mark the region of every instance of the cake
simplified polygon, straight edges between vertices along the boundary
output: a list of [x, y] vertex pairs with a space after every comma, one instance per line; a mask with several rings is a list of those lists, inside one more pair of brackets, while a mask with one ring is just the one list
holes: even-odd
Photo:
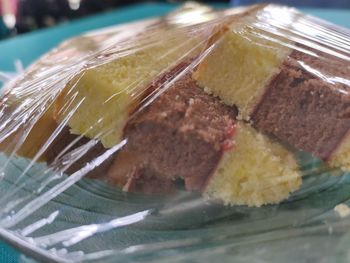
[[[237, 108], [223, 105], [218, 98], [207, 94], [201, 88], [197, 86], [191, 75], [190, 62], [183, 61], [157, 78], [145, 88], [145, 99], [131, 112], [123, 130], [123, 137], [127, 142], [122, 149], [115, 154], [93, 172], [90, 176], [102, 178], [121, 187], [125, 191], [131, 192], [160, 193], [176, 191], [179, 184], [183, 183], [186, 190], [191, 191], [198, 191], [211, 198], [218, 199], [230, 205], [239, 205], [260, 206], [266, 204], [279, 203], [300, 187], [301, 177], [297, 163], [292, 153], [278, 142], [274, 142], [266, 136], [258, 132], [248, 124], [236, 120]], [[102, 143], [97, 143], [81, 158], [68, 167], [67, 173], [72, 173], [83, 167], [79, 164], [84, 164], [104, 153], [106, 150]], [[53, 150], [49, 152], [49, 162], [58, 156], [66, 146], [71, 144], [78, 137], [67, 130], [52, 143]], [[75, 150], [90, 140], [83, 138], [74, 146]], [[151, 97], [146, 96], [150, 93], [158, 94]]]
[[[268, 32], [263, 30], [266, 22], [263, 17], [272, 8], [268, 6], [250, 18], [242, 19], [240, 23], [233, 24], [220, 37], [209, 54], [202, 60], [193, 76], [200, 87], [208, 93], [219, 97], [225, 104], [237, 106], [239, 113], [239, 118], [251, 123], [256, 129], [296, 149], [308, 152], [314, 156], [323, 160], [333, 167], [339, 167], [345, 170], [350, 170], [350, 141], [349, 134], [350, 122], [349, 113], [350, 99], [349, 90], [350, 64], [346, 54], [335, 46], [322, 45], [311, 39], [308, 45], [302, 44], [308, 40], [298, 42], [292, 41], [295, 36], [289, 31], [272, 27], [275, 31]], [[274, 24], [281, 23], [283, 15], [274, 17]], [[280, 8], [279, 13], [289, 16], [285, 9]], [[293, 23], [299, 23], [295, 16]]]
[[[248, 122], [251, 117], [259, 114], [254, 102], [268, 90], [255, 90], [256, 85], [269, 82], [278, 72], [280, 65], [290, 53], [290, 49], [274, 44], [267, 48], [269, 40], [263, 40], [260, 51], [254, 43], [260, 41], [257, 36], [244, 44], [239, 37], [246, 28], [237, 17], [223, 21], [219, 26], [214, 23], [201, 32], [196, 28], [161, 29], [151, 30], [100, 54], [85, 63], [87, 67], [75, 74], [28, 130], [20, 128], [19, 132], [29, 132], [16, 154], [32, 159], [40, 153], [41, 159], [34, 160], [44, 161], [52, 168], [71, 175], [85, 168], [91, 169], [86, 176], [105, 180], [120, 187], [126, 192], [160, 193], [169, 192], [184, 188], [188, 191], [195, 191], [214, 199], [218, 199], [226, 204], [256, 206], [278, 203], [284, 200], [301, 186], [301, 174], [295, 157], [291, 149], [273, 138], [270, 133]], [[237, 68], [242, 64], [248, 66], [255, 58], [257, 66], [265, 63], [267, 67], [246, 76], [252, 80], [256, 76], [255, 83], [239, 91], [239, 83], [248, 84], [244, 71], [240, 72], [242, 77], [234, 88], [222, 85], [223, 94], [202, 85], [207, 81], [227, 81], [219, 72], [205, 72], [204, 68], [210, 69], [220, 50], [226, 52], [219, 59]], [[234, 51], [220, 44], [225, 44], [226, 35], [229, 42], [243, 44]], [[233, 37], [226, 21], [232, 22], [240, 33]], [[212, 42], [219, 50], [214, 49], [207, 56], [206, 44]], [[0, 145], [3, 150], [13, 139], [7, 141]], [[250, 102], [244, 92], [252, 95]], [[250, 56], [250, 60], [245, 64], [245, 56]], [[237, 60], [229, 60], [236, 56], [242, 56]], [[254, 108], [255, 115], [249, 109]], [[103, 158], [108, 152], [108, 158]], [[231, 99], [238, 96], [238, 100]]]

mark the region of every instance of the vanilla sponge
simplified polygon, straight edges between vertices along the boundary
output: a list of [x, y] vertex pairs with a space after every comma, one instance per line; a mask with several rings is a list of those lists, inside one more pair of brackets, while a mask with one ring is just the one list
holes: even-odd
[[288, 198], [289, 194], [299, 189], [302, 182], [301, 176], [298, 165], [293, 154], [280, 144], [271, 140], [246, 124], [238, 122], [236, 134], [234, 138], [232, 150], [225, 152], [216, 171], [209, 182], [206, 191], [207, 195], [222, 200], [227, 204], [232, 205], [238, 205], [259, 206], [267, 204], [273, 204], [278, 203]]

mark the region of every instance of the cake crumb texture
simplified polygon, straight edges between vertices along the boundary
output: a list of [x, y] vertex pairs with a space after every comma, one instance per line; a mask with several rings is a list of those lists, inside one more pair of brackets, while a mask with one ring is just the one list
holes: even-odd
[[347, 204], [342, 203], [340, 204], [339, 204], [334, 207], [334, 211], [342, 218], [347, 217], [349, 214], [350, 216], [350, 210], [349, 206], [345, 205]]
[[249, 120], [249, 115], [257, 102], [263, 94], [265, 90], [265, 86], [272, 76], [278, 73], [279, 67], [289, 52], [287, 48], [268, 40], [266, 40], [260, 36], [261, 32], [243, 25], [234, 25], [229, 31], [228, 31], [213, 45], [213, 49], [198, 66], [198, 70], [194, 73], [194, 77], [199, 85], [211, 94], [219, 96], [222, 101], [229, 105], [236, 105], [239, 109], [239, 115], [244, 119]]
[[266, 204], [278, 203], [287, 198], [291, 192], [299, 189], [301, 182], [301, 176], [298, 170], [298, 166], [292, 153], [276, 142], [273, 142], [265, 136], [256, 131], [248, 125], [239, 122], [237, 128], [237, 132], [234, 141], [234, 146], [232, 150], [226, 152], [223, 157], [215, 174], [210, 181], [206, 191], [209, 196], [223, 200], [226, 204], [233, 205], [237, 205], [260, 206]]

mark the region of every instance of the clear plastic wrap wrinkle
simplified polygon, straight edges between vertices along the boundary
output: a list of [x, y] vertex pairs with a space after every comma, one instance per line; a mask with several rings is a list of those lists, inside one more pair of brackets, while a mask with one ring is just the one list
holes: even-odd
[[349, 237], [350, 149], [350, 34], [348, 30], [304, 14], [295, 9], [274, 5], [259, 5], [215, 11], [208, 7], [190, 3], [165, 16], [99, 30], [67, 40], [43, 56], [23, 72], [20, 62], [16, 62], [17, 73], [0, 72], [0, 80], [5, 81], [0, 100], [0, 237], [36, 259], [62, 262], [188, 262], [213, 262], [219, 259], [225, 262], [348, 262]]

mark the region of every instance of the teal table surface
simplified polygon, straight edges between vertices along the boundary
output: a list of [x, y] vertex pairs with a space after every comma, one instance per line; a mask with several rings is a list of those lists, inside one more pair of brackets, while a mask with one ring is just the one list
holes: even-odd
[[[162, 15], [174, 9], [178, 5], [172, 4], [161, 4], [149, 3], [130, 6], [114, 11], [78, 20], [48, 29], [42, 30], [27, 34], [21, 35], [16, 38], [0, 41], [0, 70], [5, 71], [14, 71], [14, 61], [19, 58], [26, 67], [40, 56], [65, 39], [87, 31], [140, 19]], [[306, 13], [311, 14], [345, 27], [350, 28], [350, 10], [309, 9], [302, 9]], [[19, 252], [4, 243], [0, 243], [0, 263], [9, 263], [22, 261]], [[223, 7], [226, 5], [217, 5], [217, 7]]]

